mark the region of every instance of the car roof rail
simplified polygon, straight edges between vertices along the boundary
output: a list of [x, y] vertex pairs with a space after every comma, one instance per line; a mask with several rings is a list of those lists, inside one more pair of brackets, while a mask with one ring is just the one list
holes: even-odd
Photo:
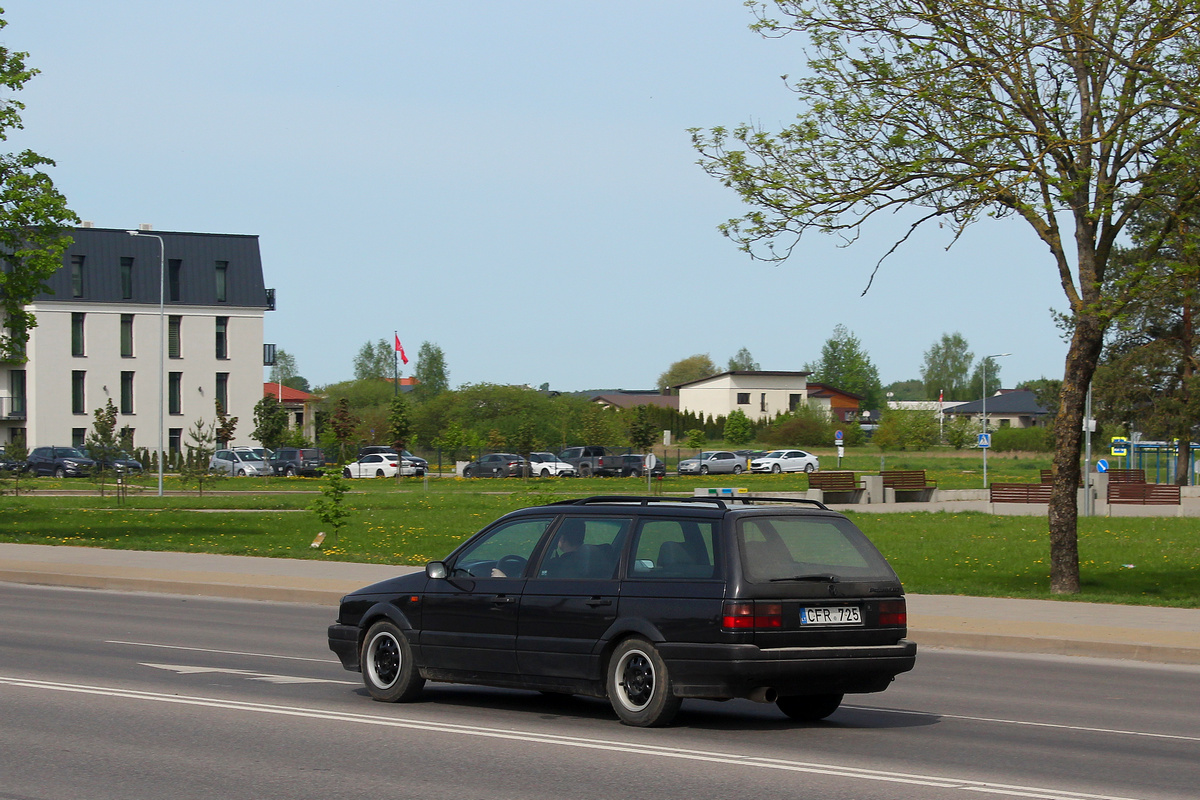
[[730, 499], [739, 500], [745, 505], [750, 505], [761, 502], [770, 503], [774, 502], [779, 503], [799, 503], [813, 506], [820, 510], [830, 510], [825, 504], [819, 501], [805, 498], [800, 498], [783, 496], [743, 495], [731, 496]]
[[624, 495], [602, 495], [583, 498], [559, 501], [547, 505], [557, 506], [562, 505], [629, 504], [648, 506], [658, 504], [702, 504], [725, 509], [729, 508], [722, 498], [685, 496], [675, 497]]

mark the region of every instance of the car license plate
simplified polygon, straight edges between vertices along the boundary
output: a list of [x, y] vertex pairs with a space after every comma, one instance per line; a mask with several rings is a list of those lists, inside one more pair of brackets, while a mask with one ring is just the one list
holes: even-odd
[[802, 626], [813, 625], [861, 625], [862, 621], [860, 608], [856, 606], [823, 606], [819, 607], [800, 607], [800, 621]]

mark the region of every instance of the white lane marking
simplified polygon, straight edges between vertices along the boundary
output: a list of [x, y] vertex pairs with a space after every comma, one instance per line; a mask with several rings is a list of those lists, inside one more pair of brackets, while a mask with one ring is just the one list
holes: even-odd
[[304, 718], [543, 744], [721, 764], [725, 765], [823, 775], [869, 781], [906, 784], [1040, 800], [1135, 800], [1131, 798], [1036, 787], [995, 783], [941, 776], [906, 773], [696, 750], [529, 732], [520, 732], [430, 721], [415, 721], [363, 714], [181, 695], [172, 695], [134, 690], [58, 683], [5, 676], [0, 676], [0, 684], [36, 689]]
[[270, 654], [202, 648], [150, 643], [113, 640], [107, 640], [103, 643], [141, 647], [190, 651], [216, 654], [278, 659], [310, 662], [328, 664], [340, 664], [336, 659], [321, 659]]
[[224, 674], [244, 677], [250, 680], [270, 683], [279, 685], [321, 683], [358, 686], [360, 682], [328, 679], [280, 675], [227, 668], [208, 667], [184, 665], [175, 665], [140, 662], [142, 666], [176, 672], [181, 675], [206, 674]]
[[944, 719], [1012, 725], [1076, 731], [1080, 732], [1129, 736], [1195, 742], [1200, 742], [1200, 736], [1192, 735], [1159, 733], [1133, 730], [1103, 728], [1086, 726], [1012, 719], [970, 716], [936, 712], [860, 706], [842, 706], [842, 708], [866, 711], [928, 717], [932, 716]]

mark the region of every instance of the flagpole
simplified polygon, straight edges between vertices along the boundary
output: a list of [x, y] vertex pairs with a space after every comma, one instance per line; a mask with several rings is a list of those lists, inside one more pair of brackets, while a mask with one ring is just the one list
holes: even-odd
[[[399, 391], [398, 364], [399, 362], [398, 349], [394, 348], [393, 356], [394, 368], [394, 395], [398, 395]], [[394, 331], [394, 338], [395, 342], [399, 342], [398, 335], [398, 331]]]

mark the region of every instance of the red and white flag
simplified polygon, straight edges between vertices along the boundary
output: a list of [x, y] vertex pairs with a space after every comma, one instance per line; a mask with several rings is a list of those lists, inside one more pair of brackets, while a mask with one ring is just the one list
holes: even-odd
[[943, 401], [944, 394], [944, 390], [940, 390], [939, 393], [939, 408], [941, 408]]
[[408, 360], [397, 333], [395, 336], [395, 351], [398, 353], [401, 360], [404, 364], [408, 364]]

